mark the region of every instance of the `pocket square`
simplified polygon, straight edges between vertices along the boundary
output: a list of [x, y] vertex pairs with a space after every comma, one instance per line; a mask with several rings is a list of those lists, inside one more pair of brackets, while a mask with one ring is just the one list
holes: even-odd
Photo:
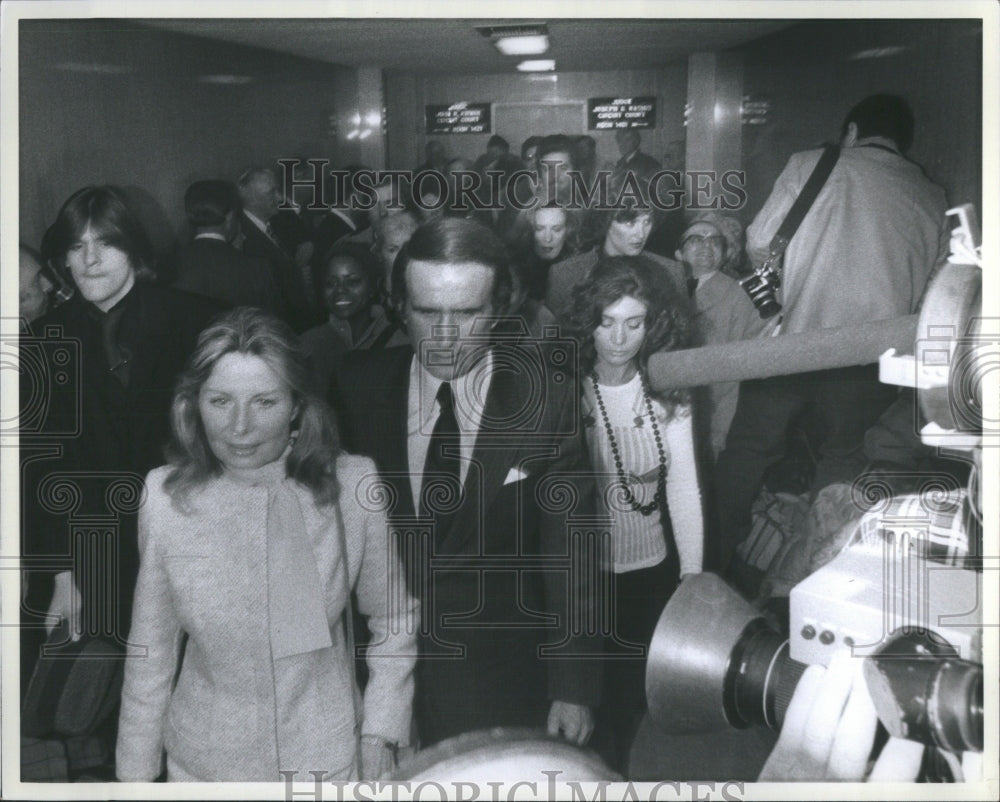
[[504, 486], [527, 478], [528, 474], [517, 468], [511, 468], [508, 473], [505, 479]]

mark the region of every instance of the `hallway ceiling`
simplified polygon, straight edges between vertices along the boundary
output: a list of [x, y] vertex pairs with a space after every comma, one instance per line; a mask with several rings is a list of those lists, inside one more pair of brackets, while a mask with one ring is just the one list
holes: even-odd
[[251, 46], [350, 67], [377, 66], [390, 70], [468, 74], [514, 72], [519, 58], [502, 56], [475, 27], [545, 20], [548, 26], [551, 47], [545, 58], [555, 58], [558, 72], [655, 68], [684, 59], [692, 52], [717, 51], [737, 46], [792, 24], [784, 20], [566, 19], [336, 19], [142, 19], [143, 25]]

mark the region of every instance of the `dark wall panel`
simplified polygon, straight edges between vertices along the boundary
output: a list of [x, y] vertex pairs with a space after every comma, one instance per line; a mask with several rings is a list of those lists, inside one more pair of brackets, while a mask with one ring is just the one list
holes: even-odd
[[744, 126], [743, 155], [749, 198], [744, 214], [747, 222], [760, 207], [791, 152], [814, 147], [837, 136], [844, 116], [853, 104], [870, 93], [887, 92], [901, 94], [910, 101], [916, 117], [916, 134], [909, 156], [923, 166], [930, 178], [945, 188], [950, 203], [972, 202], [980, 206], [982, 194], [982, 27], [979, 20], [868, 20], [806, 23], [772, 35], [742, 49], [744, 54], [744, 92], [771, 100], [770, 118], [766, 126]]
[[[113, 183], [125, 187], [138, 205], [158, 251], [167, 251], [184, 232], [183, 193], [190, 181], [209, 177], [236, 178], [248, 165], [297, 156], [324, 157], [339, 165], [357, 159], [356, 144], [342, 139], [349, 117], [358, 109], [355, 71], [191, 36], [149, 29], [124, 21], [22, 21], [19, 35], [20, 236], [35, 245], [69, 193], [92, 183]], [[248, 83], [204, 83], [205, 75], [247, 76]]]

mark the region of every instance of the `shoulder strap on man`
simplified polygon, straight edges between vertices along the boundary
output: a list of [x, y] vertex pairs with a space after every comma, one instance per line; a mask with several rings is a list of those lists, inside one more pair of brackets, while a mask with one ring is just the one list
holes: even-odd
[[825, 146], [824, 151], [784, 220], [770, 243], [770, 256], [774, 257], [783, 253], [827, 180], [839, 158], [841, 150], [839, 145], [833, 144]]

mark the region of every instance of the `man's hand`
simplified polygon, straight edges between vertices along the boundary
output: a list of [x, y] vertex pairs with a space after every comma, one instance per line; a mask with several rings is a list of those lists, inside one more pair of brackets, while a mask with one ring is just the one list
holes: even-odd
[[81, 610], [82, 600], [80, 592], [75, 585], [71, 571], [65, 571], [55, 575], [53, 594], [47, 613], [46, 628], [47, 633], [51, 634], [61, 620], [66, 620], [69, 628], [71, 639], [75, 642], [82, 636]]
[[396, 752], [394, 746], [383, 739], [376, 736], [363, 735], [361, 739], [360, 772], [360, 779], [367, 781], [377, 780], [387, 775], [396, 769]]
[[549, 735], [562, 737], [569, 742], [579, 746], [585, 745], [589, 739], [594, 729], [594, 720], [592, 712], [589, 707], [556, 700], [552, 703], [548, 719], [547, 729]]
[[[758, 778], [759, 782], [794, 781], [863, 781], [866, 777], [869, 756], [873, 746], [877, 723], [877, 714], [867, 689], [862, 671], [863, 660], [844, 653], [833, 658], [828, 669], [814, 664], [806, 669], [792, 697], [779, 738]], [[869, 779], [877, 781], [914, 781], [919, 773], [923, 751], [923, 744], [891, 738], [880, 754]]]

